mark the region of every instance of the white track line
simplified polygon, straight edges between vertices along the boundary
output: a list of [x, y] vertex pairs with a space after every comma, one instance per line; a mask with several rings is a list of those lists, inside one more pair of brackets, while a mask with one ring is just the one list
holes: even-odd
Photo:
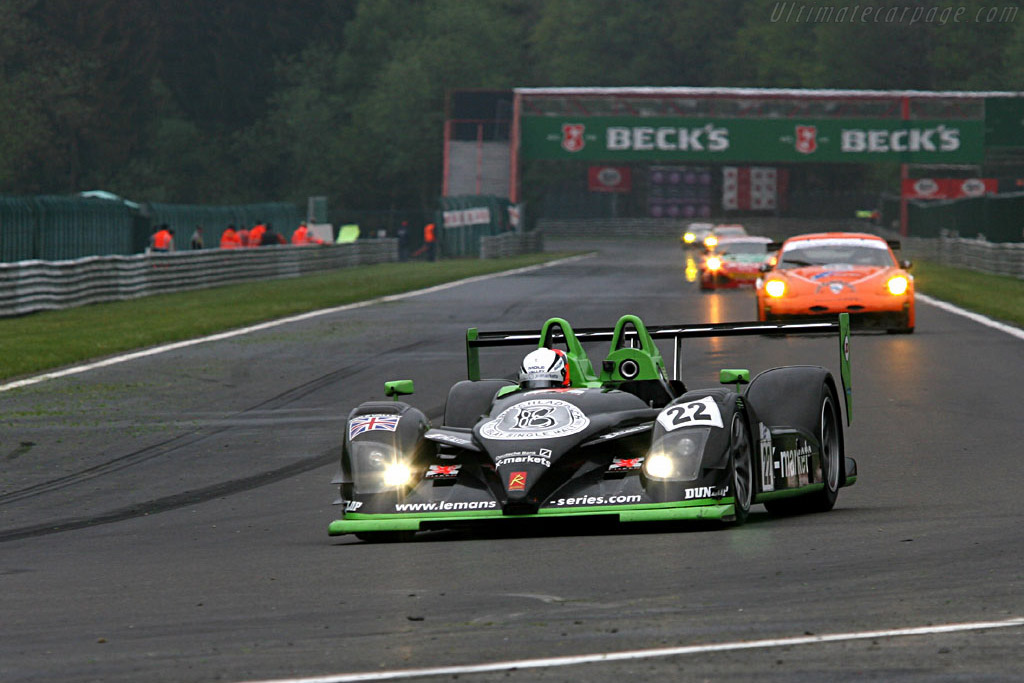
[[445, 676], [536, 668], [546, 668], [596, 663], [742, 650], [771, 648], [870, 639], [929, 635], [1024, 626], [1024, 617], [1000, 621], [964, 623], [886, 630], [842, 633], [700, 645], [537, 659], [515, 660], [486, 664], [329, 675], [304, 678], [274, 679], [248, 683], [348, 683], [358, 681], [393, 680], [429, 676]]
[[318, 310], [199, 338], [167, 344], [111, 357], [103, 360], [67, 368], [34, 376], [0, 385], [0, 392], [28, 386], [50, 380], [77, 374], [204, 343], [223, 340], [283, 325], [385, 302], [397, 301], [490, 279], [523, 273], [567, 263], [591, 257], [594, 254], [586, 254], [501, 272], [471, 277], [426, 288], [325, 309]]
[[944, 301], [936, 299], [920, 293], [915, 293], [915, 298], [926, 303], [944, 310], [951, 313], [965, 317], [971, 320], [1014, 336], [1020, 339], [1024, 339], [1024, 330], [1007, 324], [996, 321], [976, 313], [971, 312]]

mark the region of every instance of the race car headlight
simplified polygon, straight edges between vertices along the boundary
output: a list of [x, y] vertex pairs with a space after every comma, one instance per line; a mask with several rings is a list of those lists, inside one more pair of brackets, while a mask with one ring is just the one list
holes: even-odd
[[413, 470], [394, 446], [372, 441], [357, 442], [350, 443], [350, 464], [352, 469], [354, 483], [357, 490], [364, 493], [374, 493], [412, 484]]
[[683, 241], [688, 244], [692, 244], [696, 239], [696, 234], [688, 232], [683, 235]]
[[703, 461], [703, 449], [710, 430], [704, 428], [670, 431], [658, 439], [651, 449], [642, 467], [644, 474], [651, 479], [666, 479], [691, 481], [697, 478]]
[[382, 482], [385, 486], [392, 487], [404, 486], [410, 483], [412, 479], [412, 471], [410, 467], [404, 463], [398, 462], [386, 465], [382, 474]]
[[717, 257], [712, 257], [707, 259], [706, 265], [709, 270], [716, 271], [720, 269], [722, 265], [721, 259]]
[[643, 465], [643, 469], [647, 476], [660, 479], [671, 478], [675, 471], [675, 464], [672, 458], [663, 453], [656, 453], [647, 458]]
[[903, 276], [896, 276], [889, 279], [886, 284], [889, 292], [893, 295], [901, 295], [907, 292], [909, 284], [907, 278]]
[[704, 246], [710, 249], [711, 248], [715, 247], [718, 243], [717, 237], [713, 235], [708, 235], [704, 240]]
[[782, 297], [785, 293], [786, 289], [786, 285], [784, 281], [776, 279], [766, 280], [764, 286], [765, 292], [770, 296], [774, 298]]

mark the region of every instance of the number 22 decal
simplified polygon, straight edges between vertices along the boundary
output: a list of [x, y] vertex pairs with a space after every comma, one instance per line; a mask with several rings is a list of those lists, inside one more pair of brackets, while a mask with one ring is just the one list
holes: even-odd
[[699, 400], [675, 405], [668, 407], [658, 416], [657, 421], [668, 432], [679, 428], [693, 426], [708, 426], [723, 427], [723, 422], [719, 408], [712, 397], [706, 397]]

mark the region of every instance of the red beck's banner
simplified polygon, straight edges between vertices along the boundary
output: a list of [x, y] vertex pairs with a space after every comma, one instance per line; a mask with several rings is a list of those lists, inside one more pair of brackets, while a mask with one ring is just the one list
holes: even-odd
[[588, 171], [588, 189], [593, 192], [629, 192], [631, 188], [631, 169], [627, 166], [589, 166]]
[[982, 178], [917, 178], [915, 179], [903, 179], [902, 184], [902, 194], [905, 199], [953, 199], [969, 197], [977, 197], [989, 194], [996, 194], [998, 187], [998, 179]]

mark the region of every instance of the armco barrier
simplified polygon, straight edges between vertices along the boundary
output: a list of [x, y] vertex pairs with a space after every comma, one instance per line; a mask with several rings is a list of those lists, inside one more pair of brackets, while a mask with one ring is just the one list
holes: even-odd
[[543, 251], [543, 235], [540, 229], [525, 233], [513, 232], [506, 232], [499, 235], [489, 236], [480, 236], [479, 240], [480, 244], [480, 259], [505, 258], [528, 253], [534, 253]]
[[1024, 279], [1024, 243], [994, 243], [983, 240], [944, 236], [937, 238], [901, 238], [902, 256], [912, 260], [917, 259], [942, 265], [964, 268], [981, 272], [1009, 276]]
[[280, 246], [229, 250], [211, 249], [198, 251], [95, 257], [66, 261], [24, 261], [0, 265], [0, 317], [79, 306], [94, 303], [137, 298], [149, 295], [198, 289], [243, 281], [295, 277], [314, 272], [354, 266], [398, 261], [397, 239], [380, 239], [337, 245], [309, 246]]

